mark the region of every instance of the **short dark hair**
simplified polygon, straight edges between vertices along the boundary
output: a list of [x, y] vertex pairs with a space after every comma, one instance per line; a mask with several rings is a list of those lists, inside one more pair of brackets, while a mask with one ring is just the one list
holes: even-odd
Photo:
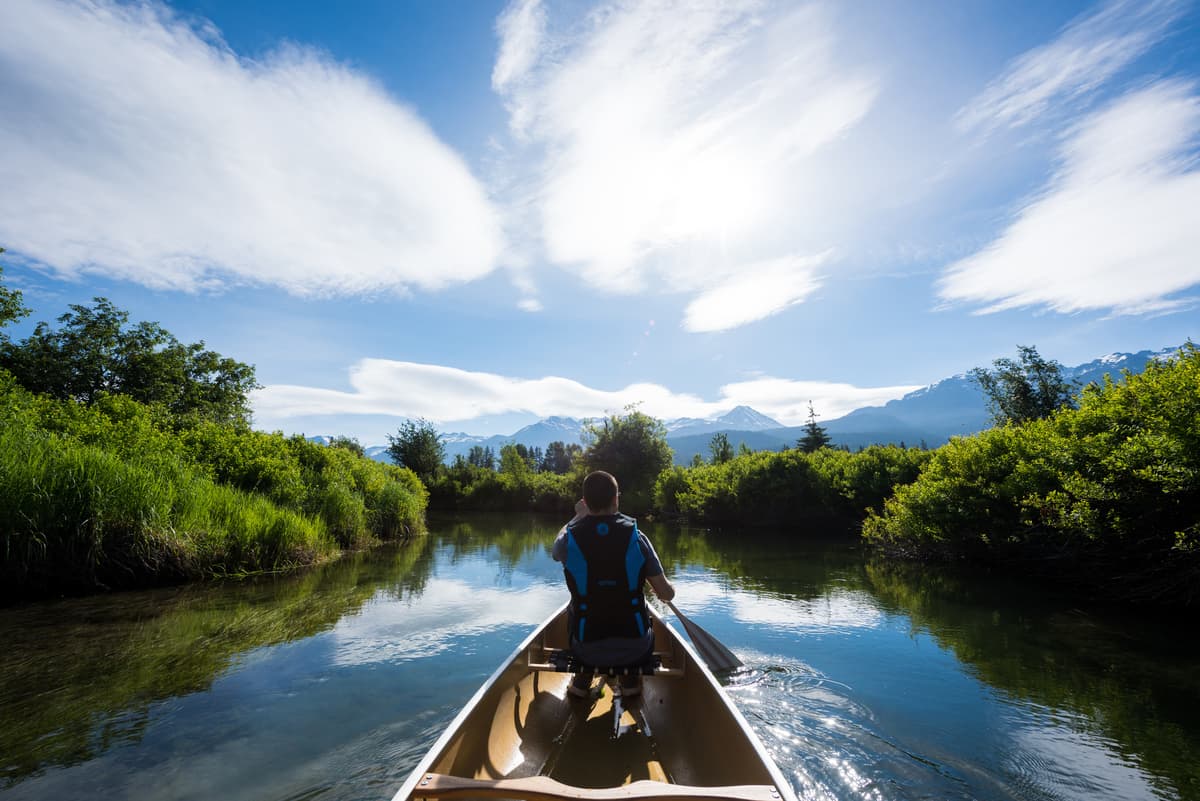
[[583, 497], [589, 511], [605, 509], [611, 506], [618, 494], [618, 483], [614, 476], [604, 471], [594, 471], [586, 476], [583, 483]]

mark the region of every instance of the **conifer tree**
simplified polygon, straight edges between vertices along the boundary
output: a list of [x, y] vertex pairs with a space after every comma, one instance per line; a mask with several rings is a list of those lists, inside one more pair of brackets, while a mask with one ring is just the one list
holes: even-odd
[[811, 453], [829, 445], [831, 440], [825, 429], [817, 424], [815, 412], [812, 402], [810, 400], [808, 420], [804, 427], [805, 435], [797, 441], [798, 448], [807, 453]]

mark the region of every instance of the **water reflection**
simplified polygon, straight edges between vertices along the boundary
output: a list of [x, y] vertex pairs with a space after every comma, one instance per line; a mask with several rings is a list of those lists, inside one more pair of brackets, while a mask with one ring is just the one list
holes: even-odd
[[[405, 547], [360, 554], [307, 573], [261, 580], [112, 596], [0, 610], [0, 775], [3, 800], [93, 795], [174, 799], [387, 798], [466, 700], [527, 632], [566, 598], [560, 568], [548, 556], [557, 521], [507, 516], [431, 521], [431, 534]], [[679, 607], [746, 659], [747, 667], [728, 678], [728, 689], [804, 799], [971, 799], [1200, 798], [1200, 649], [1176, 627], [1085, 613], [1047, 597], [995, 581], [871, 561], [847, 542], [806, 533], [711, 532], [646, 525], [679, 590]]]
[[0, 693], [0, 782], [10, 785], [51, 765], [68, 765], [89, 760], [116, 746], [142, 740], [156, 702], [211, 690], [214, 680], [232, 668], [249, 650], [307, 638], [331, 628], [380, 592], [398, 599], [422, 591], [432, 565], [428, 539], [422, 538], [406, 548], [350, 556], [320, 569], [287, 576], [68, 600], [0, 611], [0, 674], [5, 678]]

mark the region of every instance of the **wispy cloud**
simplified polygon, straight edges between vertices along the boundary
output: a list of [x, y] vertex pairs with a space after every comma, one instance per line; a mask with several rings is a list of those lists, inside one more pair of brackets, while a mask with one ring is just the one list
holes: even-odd
[[[690, 330], [724, 330], [780, 311], [777, 299], [764, 292], [742, 291], [739, 313], [731, 315], [714, 298], [721, 287], [746, 287], [764, 263], [791, 258], [794, 272], [803, 272], [805, 259], [830, 247], [806, 223], [807, 205], [795, 202], [798, 188], [812, 183], [812, 157], [862, 121], [878, 92], [873, 77], [838, 64], [833, 26], [819, 5], [795, 6], [745, 0], [725, 3], [607, 3], [594, 10], [582, 24], [556, 28], [535, 2], [515, 2], [500, 21], [501, 46], [493, 83], [509, 103], [511, 127], [527, 145], [541, 177], [534, 198], [534, 223], [517, 234], [538, 241], [547, 260], [573, 271], [596, 288], [617, 293], [649, 290], [697, 295], [684, 324]], [[803, 299], [818, 279], [810, 271], [788, 288], [786, 305]]]
[[828, 258], [828, 252], [814, 257], [777, 259], [766, 263], [746, 266], [741, 273], [701, 293], [687, 306], [683, 327], [694, 332], [727, 330], [777, 313], [803, 300], [819, 286], [816, 268]]
[[595, 417], [618, 412], [630, 404], [640, 404], [640, 410], [663, 419], [684, 416], [709, 418], [740, 404], [749, 405], [789, 426], [805, 420], [810, 399], [825, 420], [836, 417], [862, 406], [882, 404], [916, 389], [917, 385], [861, 388], [842, 383], [790, 380], [766, 377], [721, 386], [718, 400], [707, 401], [694, 394], [676, 392], [655, 383], [632, 384], [617, 390], [600, 390], [563, 377], [550, 376], [534, 379], [517, 378], [436, 365], [365, 358], [350, 369], [350, 392], [300, 386], [272, 385], [258, 391], [253, 399], [256, 420], [269, 427], [289, 418], [322, 415], [391, 415], [410, 418], [423, 417], [439, 422], [466, 421], [482, 416], [519, 412], [543, 416]]
[[529, 72], [535, 62], [545, 29], [545, 13], [540, 0], [516, 0], [502, 14], [497, 22], [497, 32], [502, 43], [492, 75], [492, 87], [499, 92], [504, 92], [513, 84], [522, 80]]
[[1061, 150], [1061, 168], [1042, 193], [1023, 207], [1012, 224], [987, 248], [948, 267], [938, 290], [944, 300], [986, 304], [984, 311], [1043, 305], [1061, 313], [1105, 308], [1120, 313], [1142, 313], [1176, 308], [1185, 301], [1171, 295], [1200, 284], [1200, 175], [1193, 155], [1200, 129], [1200, 100], [1193, 85], [1180, 82], [1163, 82], [1128, 95], [1081, 122]]
[[1020, 55], [975, 99], [958, 113], [956, 121], [960, 130], [984, 129], [1021, 126], [1040, 116], [1053, 106], [1068, 105], [1094, 91], [1164, 38], [1171, 24], [1180, 15], [1182, 4], [1177, 0], [1111, 0], [1094, 11], [1081, 15], [1069, 23], [1054, 41]]
[[502, 245], [498, 216], [468, 168], [416, 115], [362, 75], [314, 51], [287, 47], [256, 61], [237, 56], [211, 28], [193, 25], [158, 3], [117, 4], [106, 0], [6, 0], [0, 7], [0, 215], [0, 236], [6, 245], [67, 275], [95, 272], [166, 288], [187, 289], [231, 283], [276, 285], [296, 294], [437, 288], [476, 278], [493, 270]]

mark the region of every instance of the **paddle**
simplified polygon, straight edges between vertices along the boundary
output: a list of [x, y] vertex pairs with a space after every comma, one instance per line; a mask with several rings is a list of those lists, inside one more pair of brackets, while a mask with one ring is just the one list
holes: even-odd
[[670, 608], [680, 621], [698, 653], [713, 673], [727, 672], [743, 665], [742, 661], [725, 646], [709, 633], [683, 615], [672, 602], [667, 601], [666, 605]]

